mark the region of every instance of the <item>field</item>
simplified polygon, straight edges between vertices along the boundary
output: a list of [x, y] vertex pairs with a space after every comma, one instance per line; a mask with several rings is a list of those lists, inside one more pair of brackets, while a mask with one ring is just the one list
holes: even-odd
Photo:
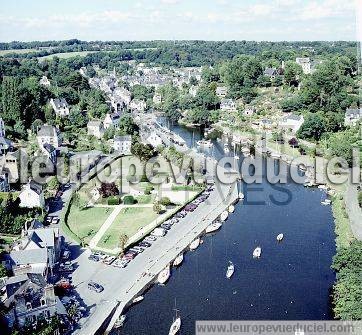
[[4, 56], [8, 54], [14, 53], [19, 54], [23, 54], [31, 52], [36, 52], [40, 50], [34, 49], [11, 49], [9, 50], [0, 50], [0, 56]]
[[57, 53], [41, 57], [38, 57], [39, 60], [51, 59], [54, 57], [62, 58], [63, 59], [79, 56], [85, 56], [88, 54], [93, 53], [98, 51], [75, 51], [77, 52], [73, 52]]
[[103, 248], [111, 249], [119, 247], [119, 240], [120, 236], [125, 235], [129, 237], [133, 236], [140, 229], [144, 227], [156, 219], [159, 215], [154, 212], [152, 207], [131, 207], [127, 208], [124, 208], [116, 218], [109, 229], [105, 233], [100, 241], [97, 246]]
[[68, 225], [71, 231], [75, 234], [82, 240], [87, 244], [97, 232], [107, 218], [110, 214], [112, 210], [111, 208], [101, 208], [97, 207], [80, 210], [79, 208], [73, 205], [70, 210], [68, 221]]

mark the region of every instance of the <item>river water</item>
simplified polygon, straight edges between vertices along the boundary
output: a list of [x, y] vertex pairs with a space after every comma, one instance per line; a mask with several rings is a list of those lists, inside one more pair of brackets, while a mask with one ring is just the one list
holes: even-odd
[[[122, 329], [113, 333], [136, 335], [146, 334], [153, 335], [167, 334], [175, 313], [175, 305], [180, 312], [182, 323], [180, 334], [195, 334], [195, 320], [320, 320], [332, 318], [330, 307], [330, 290], [335, 278], [334, 272], [329, 268], [335, 251], [333, 219], [330, 206], [323, 206], [319, 203], [325, 198], [325, 194], [318, 189], [306, 188], [291, 181], [283, 185], [272, 186], [264, 179], [261, 185], [243, 185], [243, 191], [246, 195], [246, 200], [236, 205], [235, 211], [217, 233], [203, 237], [204, 243], [195, 251], [187, 252], [182, 266], [172, 269], [172, 274], [166, 286], [155, 285], [146, 293], [144, 301], [127, 310], [127, 320]], [[172, 129], [185, 139], [188, 145], [201, 138], [200, 132], [177, 126]], [[235, 273], [229, 281], [225, 276], [227, 265], [229, 260], [235, 264]], [[222, 144], [215, 142], [214, 148], [210, 153], [217, 158], [223, 155]], [[259, 244], [262, 248], [262, 256], [259, 260], [252, 259], [252, 252]], [[284, 233], [284, 240], [278, 244], [275, 237], [280, 233]], [[275, 203], [288, 200], [285, 205]]]

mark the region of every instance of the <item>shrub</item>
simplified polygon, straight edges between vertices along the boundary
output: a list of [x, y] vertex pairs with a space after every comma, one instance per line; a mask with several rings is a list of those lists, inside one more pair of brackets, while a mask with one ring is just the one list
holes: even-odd
[[169, 206], [171, 203], [170, 199], [167, 197], [162, 197], [160, 200], [160, 204], [164, 206]]
[[112, 196], [114, 197], [109, 197], [107, 200], [108, 205], [119, 205], [121, 203], [121, 199], [117, 196]]
[[358, 196], [358, 202], [360, 207], [362, 208], [362, 191], [359, 191]]
[[103, 198], [106, 198], [112, 196], [118, 195], [119, 191], [117, 187], [114, 182], [112, 183], [102, 183], [100, 189], [99, 187], [99, 191]]
[[125, 197], [124, 195], [123, 202], [126, 205], [132, 205], [136, 202], [135, 201], [134, 197], [130, 195], [126, 195]]
[[155, 188], [151, 185], [148, 185], [145, 189], [144, 194], [146, 195], [150, 195], [151, 193], [154, 189]]

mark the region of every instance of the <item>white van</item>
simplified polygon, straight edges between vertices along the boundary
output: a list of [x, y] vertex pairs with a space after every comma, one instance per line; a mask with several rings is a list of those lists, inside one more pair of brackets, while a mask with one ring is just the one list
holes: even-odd
[[162, 228], [158, 227], [154, 229], [151, 233], [151, 235], [156, 236], [164, 236], [166, 234], [166, 230]]

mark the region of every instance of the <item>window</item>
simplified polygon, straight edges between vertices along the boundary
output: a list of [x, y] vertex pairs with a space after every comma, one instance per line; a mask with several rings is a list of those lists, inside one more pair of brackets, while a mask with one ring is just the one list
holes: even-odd
[[42, 298], [40, 302], [41, 302], [41, 306], [45, 306], [46, 304], [46, 302], [44, 298]]
[[27, 302], [26, 305], [27, 310], [31, 310], [32, 308], [32, 306], [30, 302]]

